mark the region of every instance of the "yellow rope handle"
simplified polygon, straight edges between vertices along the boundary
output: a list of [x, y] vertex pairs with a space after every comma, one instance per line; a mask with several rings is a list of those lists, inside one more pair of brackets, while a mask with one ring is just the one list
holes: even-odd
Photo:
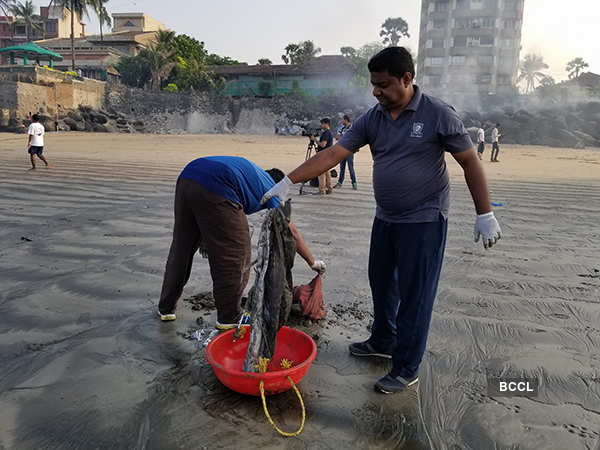
[[299, 399], [302, 410], [302, 420], [301, 424], [299, 428], [296, 432], [291, 433], [283, 431], [276, 425], [270, 415], [266, 404], [266, 400], [264, 390], [264, 384], [262, 378], [259, 385], [262, 401], [264, 411], [267, 418], [276, 431], [283, 436], [288, 437], [293, 437], [297, 436], [302, 432], [305, 422], [306, 413], [305, 410], [305, 406], [301, 395], [295, 384], [293, 382], [291, 378], [288, 375], [287, 378]]

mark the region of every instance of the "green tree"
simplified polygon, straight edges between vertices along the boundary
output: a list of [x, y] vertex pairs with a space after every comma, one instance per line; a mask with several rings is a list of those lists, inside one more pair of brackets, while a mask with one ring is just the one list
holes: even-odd
[[151, 73], [151, 89], [158, 92], [161, 88], [161, 83], [167, 76], [171, 74], [172, 69], [177, 65], [177, 56], [174, 48], [168, 48], [164, 41], [155, 43], [151, 43], [144, 51], [139, 53], [146, 59]]
[[371, 58], [385, 47], [382, 43], [376, 41], [364, 45], [357, 49], [347, 46], [340, 49], [341, 54], [352, 62], [355, 67], [355, 74], [353, 84], [359, 87], [367, 87], [370, 83], [370, 74], [368, 68], [368, 63]]
[[0, 11], [4, 14], [2, 15], [8, 16], [11, 11], [11, 7], [13, 6], [14, 2], [13, 0], [0, 0]]
[[174, 39], [174, 44], [177, 56], [187, 60], [193, 59], [201, 63], [205, 61], [209, 53], [206, 51], [204, 42], [200, 42], [194, 38], [184, 34], [179, 34]]
[[121, 77], [121, 81], [128, 86], [139, 88], [144, 88], [151, 79], [152, 75], [149, 64], [143, 53], [134, 57], [122, 57], [115, 66]]
[[24, 24], [25, 26], [27, 41], [31, 41], [31, 34], [34, 29], [42, 31], [42, 26], [40, 25], [41, 17], [34, 13], [34, 6], [31, 0], [27, 0], [24, 4], [20, 2], [12, 5], [10, 10], [16, 19], [13, 25]]
[[549, 67], [543, 60], [543, 56], [528, 53], [520, 63], [520, 73], [517, 79], [517, 83], [525, 82], [525, 93], [527, 94], [532, 92], [535, 88], [536, 83], [544, 79], [547, 75], [542, 72], [541, 71]]
[[211, 87], [212, 77], [212, 73], [207, 70], [205, 64], [197, 59], [193, 58], [185, 59], [179, 56], [178, 59], [174, 73], [174, 74], [169, 80], [177, 85], [180, 90], [204, 90]]
[[258, 59], [258, 65], [272, 65], [272, 61], [270, 59], [266, 58], [260, 58], [262, 59]]
[[282, 60], [286, 63], [284, 64], [300, 65], [311, 59], [321, 52], [321, 48], [315, 46], [311, 39], [306, 41], [302, 41], [296, 44], [292, 43], [288, 44], [285, 48], [285, 55], [282, 55]]
[[227, 56], [223, 57], [216, 54], [209, 54], [206, 59], [206, 63], [209, 65], [247, 65], [247, 63], [238, 61]]
[[103, 26], [106, 25], [109, 27], [112, 25], [111, 16], [105, 6], [105, 4], [110, 0], [88, 0], [89, 4], [92, 8], [99, 21], [101, 41], [103, 41]]
[[590, 65], [584, 61], [582, 57], [577, 57], [567, 63], [566, 70], [568, 73], [568, 78], [571, 79], [578, 78], [581, 71]]
[[403, 37], [409, 38], [411, 36], [408, 32], [408, 25], [406, 21], [400, 17], [395, 18], [387, 18], [381, 26], [380, 36], [384, 44], [392, 46], [397, 46], [399, 41]]

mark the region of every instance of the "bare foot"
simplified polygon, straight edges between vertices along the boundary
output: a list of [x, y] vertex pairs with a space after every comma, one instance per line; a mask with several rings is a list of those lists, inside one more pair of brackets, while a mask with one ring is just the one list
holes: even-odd
[[51, 165], [47, 164], [45, 166], [46, 169], [50, 168], [50, 166]]

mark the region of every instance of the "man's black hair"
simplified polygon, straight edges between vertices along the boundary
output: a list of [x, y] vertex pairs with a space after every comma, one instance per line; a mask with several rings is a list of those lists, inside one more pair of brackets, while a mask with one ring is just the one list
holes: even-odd
[[368, 64], [368, 68], [370, 72], [378, 72], [378, 73], [387, 71], [390, 75], [401, 79], [407, 72], [411, 74], [414, 80], [415, 72], [413, 59], [409, 51], [403, 47], [387, 47], [371, 58]]
[[277, 168], [273, 168], [265, 171], [268, 173], [275, 183], [277, 183], [282, 180], [285, 176], [284, 172]]
[[343, 119], [349, 122], [352, 120], [350, 118], [349, 115], [345, 114], [343, 117]]
[[41, 119], [40, 118], [39, 114], [33, 114], [32, 116], [32, 120], [33, 122], [37, 122]]
[[320, 123], [323, 123], [330, 124], [330, 119], [326, 117], [327, 118], [322, 118], [320, 121]]
[[500, 127], [500, 123], [498, 123], [497, 122], [496, 127]]

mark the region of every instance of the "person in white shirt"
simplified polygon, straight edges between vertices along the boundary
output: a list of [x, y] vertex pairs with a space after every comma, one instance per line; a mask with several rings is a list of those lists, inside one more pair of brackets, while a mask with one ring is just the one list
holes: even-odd
[[48, 162], [43, 154], [45, 127], [39, 122], [39, 114], [33, 114], [31, 123], [28, 129], [28, 142], [27, 144], [32, 166], [31, 171], [36, 168], [34, 155], [37, 155], [45, 164], [46, 168], [50, 167]]
[[500, 123], [499, 125], [498, 122], [492, 130], [491, 135], [492, 145], [491, 158], [490, 162], [499, 162], [498, 158], [499, 148], [498, 138], [502, 135], [499, 132]]
[[485, 149], [485, 127], [486, 127], [485, 123], [483, 123], [477, 132], [477, 143], [478, 141], [477, 153], [480, 160], [482, 159], [482, 156]]

